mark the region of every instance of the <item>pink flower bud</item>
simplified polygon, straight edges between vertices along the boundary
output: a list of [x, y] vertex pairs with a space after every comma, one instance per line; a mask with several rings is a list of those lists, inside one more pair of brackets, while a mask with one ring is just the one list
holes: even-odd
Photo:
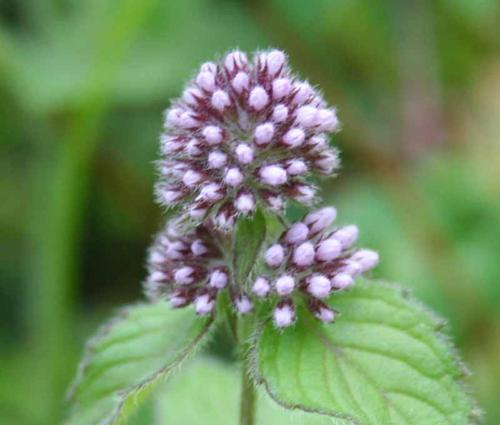
[[243, 68], [247, 63], [247, 59], [246, 54], [240, 51], [233, 51], [226, 56], [224, 63], [226, 70], [230, 73], [232, 73], [239, 69]]
[[166, 255], [168, 259], [173, 260], [179, 260], [184, 258], [186, 250], [186, 247], [184, 243], [180, 241], [172, 241], [174, 242], [169, 242], [166, 251]]
[[249, 297], [247, 297], [243, 295], [235, 299], [235, 304], [237, 311], [241, 314], [245, 314], [249, 313], [252, 309], [253, 308], [252, 304], [248, 298]]
[[259, 174], [263, 183], [273, 186], [283, 185], [287, 180], [287, 174], [285, 170], [281, 167], [277, 165], [270, 165], [262, 167]]
[[273, 97], [275, 100], [279, 100], [285, 97], [290, 93], [291, 89], [291, 83], [290, 79], [286, 78], [278, 78], [273, 81], [272, 86], [272, 93]]
[[203, 175], [200, 173], [194, 170], [187, 170], [182, 179], [183, 183], [188, 187], [194, 187], [198, 185], [203, 179]]
[[306, 128], [314, 127], [317, 123], [317, 118], [318, 110], [314, 107], [309, 105], [305, 105], [297, 109], [296, 114], [296, 123]]
[[308, 283], [307, 290], [311, 295], [317, 298], [325, 298], [330, 294], [331, 286], [330, 280], [326, 276], [320, 275], [315, 275], [310, 278]]
[[211, 73], [215, 75], [217, 72], [217, 65], [213, 62], [212, 62], [208, 61], [210, 62], [206, 62], [201, 65], [200, 70], [203, 72], [207, 72]]
[[341, 272], [343, 273], [339, 273], [332, 278], [331, 283], [333, 288], [336, 289], [341, 290], [346, 288], [352, 285], [354, 281], [353, 277], [349, 274], [345, 273]]
[[357, 251], [352, 255], [351, 259], [357, 262], [360, 265], [362, 273], [372, 269], [378, 264], [379, 260], [379, 256], [377, 252], [370, 250], [366, 249], [362, 249]]
[[313, 90], [310, 85], [306, 82], [302, 82], [295, 85], [294, 86], [295, 96], [294, 94], [293, 100], [296, 104], [301, 105], [305, 103], [313, 94]]
[[221, 289], [225, 287], [227, 285], [228, 281], [228, 274], [223, 271], [218, 269], [214, 269], [210, 274], [209, 279], [209, 286], [213, 287], [214, 288]]
[[320, 261], [327, 262], [331, 261], [336, 258], [341, 254], [343, 248], [340, 242], [334, 238], [330, 238], [320, 242], [316, 250], [316, 258]]
[[307, 205], [312, 203], [314, 199], [316, 193], [315, 188], [309, 185], [301, 184], [299, 184], [294, 186], [294, 190], [293, 197], [297, 201]]
[[198, 156], [202, 153], [201, 144], [198, 139], [192, 138], [187, 144], [185, 148], [186, 153], [191, 156]]
[[165, 281], [167, 277], [164, 272], [158, 271], [153, 271], [149, 276], [148, 280], [151, 282], [160, 283]]
[[214, 301], [210, 295], [208, 294], [203, 294], [199, 296], [198, 295], [194, 301], [195, 310], [197, 314], [202, 315], [206, 315], [210, 313], [213, 309], [214, 307]]
[[266, 62], [268, 75], [274, 76], [280, 72], [284, 65], [286, 60], [285, 54], [282, 51], [276, 50], [267, 53]]
[[263, 277], [258, 277], [255, 281], [252, 287], [252, 290], [255, 295], [259, 297], [264, 297], [269, 293], [270, 289], [270, 287], [269, 280]]
[[227, 155], [221, 151], [213, 151], [209, 153], [208, 158], [208, 164], [209, 168], [216, 169], [220, 168], [226, 165], [227, 161]]
[[340, 163], [339, 158], [337, 153], [332, 151], [324, 151], [319, 157], [319, 158], [314, 161], [314, 165], [324, 174], [331, 174], [334, 170], [338, 168]]
[[186, 89], [183, 94], [182, 98], [184, 102], [190, 106], [194, 107], [198, 106], [200, 100], [203, 99], [204, 95], [202, 91], [194, 87], [193, 87]]
[[165, 204], [169, 204], [177, 201], [183, 196], [183, 192], [176, 190], [172, 189], [168, 189], [166, 190], [159, 191], [158, 195], [161, 201]]
[[290, 326], [293, 322], [295, 318], [295, 311], [293, 307], [293, 304], [289, 303], [285, 303], [276, 307], [273, 313], [273, 320], [276, 327], [281, 328]]
[[199, 194], [196, 199], [199, 201], [213, 202], [217, 202], [219, 200], [223, 198], [222, 189], [220, 185], [214, 182], [209, 182], [202, 185]]
[[221, 128], [217, 127], [218, 126], [208, 125], [210, 126], [206, 126], [202, 131], [202, 134], [209, 145], [216, 145], [222, 142], [223, 136]]
[[236, 93], [240, 94], [244, 91], [242, 90], [247, 90], [249, 86], [249, 77], [247, 73], [243, 72], [238, 72], [234, 78], [233, 79], [231, 84]]
[[290, 244], [294, 245], [299, 244], [303, 242], [307, 239], [309, 232], [308, 226], [301, 222], [299, 222], [292, 225], [287, 232], [285, 236], [285, 241]]
[[254, 153], [253, 148], [248, 145], [244, 143], [240, 143], [236, 148], [235, 151], [235, 155], [238, 162], [245, 165], [251, 164], [254, 158]]
[[307, 166], [305, 162], [299, 159], [293, 159], [289, 161], [288, 160], [286, 170], [289, 175], [294, 176], [301, 175], [307, 172]]
[[179, 295], [174, 295], [170, 297], [169, 301], [172, 308], [180, 308], [185, 306], [188, 304], [188, 300], [186, 297]]
[[335, 312], [329, 308], [325, 306], [319, 306], [317, 310], [314, 313], [315, 317], [319, 319], [321, 322], [326, 323], [330, 323], [334, 321], [335, 319]]
[[288, 116], [288, 108], [284, 105], [282, 104], [278, 104], [273, 110], [272, 116], [272, 120], [277, 123], [280, 123], [285, 122]]
[[327, 131], [331, 132], [338, 129], [339, 122], [335, 110], [327, 109], [320, 109], [318, 112], [317, 120], [319, 127], [318, 127], [320, 131]]
[[293, 256], [293, 263], [300, 267], [305, 267], [310, 266], [314, 263], [315, 253], [313, 244], [310, 242], [304, 242], [299, 245], [294, 249]]
[[239, 186], [243, 181], [244, 177], [240, 170], [236, 167], [232, 167], [227, 170], [225, 174], [224, 179], [225, 183], [230, 186], [233, 187]]
[[257, 126], [254, 133], [254, 139], [256, 144], [262, 146], [268, 144], [272, 140], [274, 133], [274, 127], [272, 123], [265, 123]]
[[267, 204], [272, 211], [280, 211], [284, 207], [284, 203], [283, 198], [279, 195], [269, 195], [265, 197], [265, 200]]
[[174, 280], [176, 284], [182, 285], [189, 284], [194, 282], [194, 275], [193, 277], [194, 269], [191, 267], [187, 266], [179, 268], [175, 271], [174, 276]]
[[221, 90], [218, 90], [213, 93], [211, 100], [211, 103], [214, 108], [221, 112], [227, 107], [229, 107], [231, 103], [230, 99], [228, 95], [225, 91]]
[[292, 293], [295, 287], [295, 281], [293, 277], [289, 275], [282, 275], [284, 276], [280, 276], [275, 282], [275, 284], [276, 292], [281, 296], [287, 295], [291, 293]]
[[348, 248], [358, 239], [359, 231], [357, 226], [353, 225], [349, 225], [336, 230], [332, 237], [338, 240], [344, 249]]
[[201, 239], [197, 239], [191, 243], [191, 251], [195, 257], [196, 255], [197, 257], [202, 256], [208, 252], [208, 249]]
[[281, 265], [284, 259], [285, 253], [283, 246], [279, 244], [275, 244], [270, 247], [266, 251], [264, 256], [266, 264], [271, 267], [277, 267]]
[[251, 90], [248, 101], [249, 104], [254, 110], [259, 111], [263, 109], [267, 105], [269, 101], [269, 96], [265, 90], [265, 89], [260, 86], [257, 86]]
[[240, 212], [244, 214], [247, 214], [255, 209], [255, 200], [252, 194], [250, 193], [242, 193], [240, 194], [239, 194], [235, 201], [235, 208]]
[[179, 123], [180, 127], [187, 129], [192, 129], [198, 127], [199, 123], [192, 115], [190, 112], [185, 112], [183, 113], [182, 113], [179, 119]]
[[326, 138], [322, 135], [317, 135], [319, 136], [314, 136], [309, 139], [307, 143], [307, 145], [311, 146], [312, 147], [312, 151], [320, 151], [326, 148], [327, 144]]
[[305, 134], [303, 130], [299, 128], [291, 128], [283, 137], [283, 142], [288, 146], [292, 148], [294, 148], [302, 145], [305, 139]]
[[196, 83], [203, 89], [209, 92], [213, 92], [214, 91], [216, 87], [215, 82], [215, 77], [214, 73], [206, 71], [201, 71], [196, 78]]
[[310, 228], [312, 233], [315, 233], [323, 231], [331, 225], [335, 219], [337, 214], [335, 207], [325, 207], [310, 213], [306, 215], [304, 221]]

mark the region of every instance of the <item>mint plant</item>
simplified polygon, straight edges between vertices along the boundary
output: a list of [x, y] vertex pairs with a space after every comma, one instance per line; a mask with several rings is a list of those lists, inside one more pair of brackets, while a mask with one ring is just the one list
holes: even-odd
[[[337, 211], [333, 206], [313, 207], [320, 199], [311, 178], [333, 174], [339, 165], [338, 151], [329, 147], [328, 134], [340, 129], [335, 109], [328, 107], [318, 91], [290, 73], [284, 52], [274, 50], [257, 53], [251, 62], [240, 50], [227, 54], [221, 61], [205, 63], [179, 99], [166, 111], [165, 130], [161, 138], [156, 197], [172, 214], [149, 250], [148, 273], [144, 286], [148, 302], [126, 308], [90, 341], [70, 395], [74, 403], [66, 424], [94, 425], [126, 423], [128, 414], [163, 380], [207, 341], [216, 328], [229, 328], [241, 358], [242, 376], [239, 424], [255, 424], [257, 404], [256, 390], [263, 388], [283, 409], [297, 409], [346, 425], [445, 425], [470, 425], [479, 422], [479, 412], [463, 384], [466, 371], [441, 331], [443, 324], [400, 287], [363, 279], [379, 260], [377, 252], [356, 247], [358, 232], [356, 225], [333, 226]], [[289, 203], [302, 203], [306, 211], [301, 219], [290, 223], [285, 212]]]

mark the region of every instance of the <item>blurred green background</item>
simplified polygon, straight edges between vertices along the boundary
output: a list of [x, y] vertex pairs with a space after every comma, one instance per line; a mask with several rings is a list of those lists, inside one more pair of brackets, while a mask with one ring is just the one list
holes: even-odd
[[325, 200], [339, 206], [341, 223], [355, 222], [361, 227], [362, 243], [380, 251], [382, 261], [374, 276], [408, 285], [422, 300], [450, 321], [449, 330], [473, 373], [471, 383], [490, 425], [500, 424], [500, 156], [500, 3], [495, 0], [269, 0], [0, 0], [0, 229], [2, 242], [0, 252], [0, 425], [47, 425], [59, 423], [64, 411], [63, 395], [75, 371], [84, 341], [116, 306], [141, 298], [145, 250], [162, 221], [160, 209], [153, 203], [154, 161], [165, 108], [199, 64], [235, 46], [247, 50], [272, 46], [286, 49], [297, 72], [321, 87], [330, 103], [337, 105], [344, 130], [333, 141], [343, 151], [343, 171], [338, 178], [323, 182]]

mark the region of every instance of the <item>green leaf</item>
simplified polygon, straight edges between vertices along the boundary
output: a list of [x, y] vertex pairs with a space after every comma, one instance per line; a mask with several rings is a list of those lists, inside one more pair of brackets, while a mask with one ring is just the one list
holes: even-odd
[[254, 359], [254, 364], [259, 380], [264, 383], [270, 395], [283, 406], [317, 412], [349, 420], [351, 424], [362, 425], [464, 425], [477, 423], [479, 414], [463, 386], [464, 370], [447, 341], [439, 331], [444, 325], [418, 303], [409, 297], [408, 293], [396, 287], [383, 284], [359, 281], [353, 290], [331, 298], [331, 305], [341, 313], [335, 324], [325, 325], [317, 321], [306, 311], [299, 311], [298, 322], [294, 327], [281, 332], [275, 329], [271, 323], [266, 323], [259, 333]]
[[233, 259], [235, 278], [239, 285], [243, 285], [255, 264], [266, 234], [266, 221], [261, 211], [257, 209], [257, 212], [251, 217], [240, 219], [237, 224], [234, 243], [233, 255]]
[[[239, 413], [241, 371], [237, 364], [224, 363], [211, 358], [201, 357], [189, 364], [182, 372], [171, 379], [155, 395], [155, 401], [156, 425], [234, 425], [238, 423]], [[270, 398], [262, 387], [257, 390], [256, 425], [349, 425], [348, 422], [335, 422], [329, 417], [298, 411], [289, 411], [280, 406]], [[150, 425], [144, 421], [137, 421], [135, 425]]]
[[213, 319], [199, 318], [191, 311], [187, 309], [172, 310], [164, 301], [152, 304], [141, 304], [124, 309], [119, 316], [106, 325], [90, 342], [70, 396], [74, 404], [66, 425], [94, 425], [123, 423], [124, 419], [161, 379], [165, 377], [190, 354], [192, 353], [206, 335]]

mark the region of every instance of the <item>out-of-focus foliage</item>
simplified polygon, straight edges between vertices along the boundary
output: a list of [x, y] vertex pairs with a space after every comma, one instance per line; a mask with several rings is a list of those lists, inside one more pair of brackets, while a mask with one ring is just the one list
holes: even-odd
[[[352, 0], [236, 0], [5, 0], [0, 3], [0, 231], [3, 239], [0, 254], [0, 423], [26, 425], [57, 423], [63, 416], [65, 395], [84, 341], [113, 306], [140, 298], [145, 250], [162, 219], [152, 200], [153, 166], [161, 124], [161, 112], [199, 63], [236, 46], [247, 50], [274, 45], [287, 50], [296, 69], [322, 88], [330, 103], [338, 105], [344, 129], [335, 139], [343, 153], [343, 169], [339, 178], [323, 182], [325, 197], [339, 207], [340, 221], [358, 223], [363, 244], [380, 250], [382, 261], [374, 276], [404, 283], [442, 315], [450, 318], [451, 329], [472, 371], [472, 384], [485, 411], [487, 425], [500, 421], [500, 309], [500, 119], [499, 3], [494, 0], [427, 0], [415, 2]], [[232, 359], [222, 334], [211, 354]]]

